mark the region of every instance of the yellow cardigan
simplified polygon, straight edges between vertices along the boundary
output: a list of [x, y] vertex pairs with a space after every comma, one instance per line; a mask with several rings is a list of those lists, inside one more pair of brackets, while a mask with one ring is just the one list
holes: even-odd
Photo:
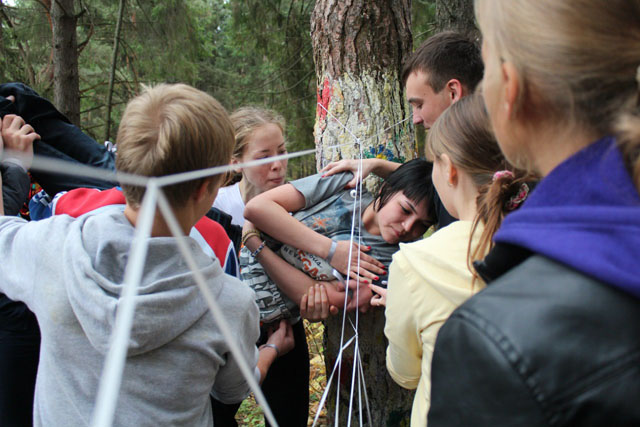
[[[457, 221], [421, 241], [400, 245], [400, 250], [394, 254], [390, 268], [386, 309], [386, 322], [384, 332], [389, 341], [386, 358], [387, 368], [393, 379], [401, 386], [408, 389], [417, 389], [413, 404], [411, 422], [411, 427], [426, 426], [427, 414], [429, 408], [431, 359], [438, 330], [456, 307], [486, 285], [478, 278], [472, 287], [472, 275], [467, 266], [467, 251], [472, 222], [468, 221]], [[475, 232], [473, 245], [476, 245], [482, 231], [481, 223]]]

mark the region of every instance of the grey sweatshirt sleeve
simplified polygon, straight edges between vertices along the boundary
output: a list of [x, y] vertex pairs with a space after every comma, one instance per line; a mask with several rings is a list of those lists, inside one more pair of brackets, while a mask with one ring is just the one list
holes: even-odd
[[[227, 317], [232, 328], [236, 333], [236, 338], [242, 353], [245, 357], [248, 364], [257, 380], [259, 380], [259, 372], [255, 369], [258, 361], [258, 351], [256, 344], [259, 337], [259, 318], [258, 309], [254, 301], [254, 293], [243, 284], [239, 284], [242, 288], [235, 300], [247, 299], [240, 304], [243, 309], [233, 315], [229, 313]], [[236, 359], [229, 351], [225, 356], [226, 364], [219, 369], [211, 394], [214, 398], [223, 403], [236, 403], [242, 401], [249, 393], [249, 387]]]
[[[35, 267], [30, 260], [34, 257], [38, 257], [38, 250], [41, 245], [45, 245], [47, 233], [45, 227], [42, 227], [41, 222], [35, 222], [29, 223], [22, 218], [3, 216], [0, 219], [0, 253], [2, 257], [0, 264], [0, 292], [5, 293], [10, 299], [25, 302], [29, 306], [29, 298], [33, 293], [33, 286], [35, 282]], [[38, 242], [34, 237], [39, 235], [43, 238]]]

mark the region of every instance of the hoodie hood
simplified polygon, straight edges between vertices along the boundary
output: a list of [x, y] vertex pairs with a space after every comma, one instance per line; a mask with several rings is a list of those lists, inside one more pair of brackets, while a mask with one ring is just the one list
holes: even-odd
[[620, 151], [614, 138], [606, 137], [590, 145], [563, 162], [541, 181], [521, 209], [507, 216], [495, 237], [495, 242], [517, 245], [569, 266], [585, 274], [640, 298], [640, 196], [626, 168]]
[[[73, 311], [92, 346], [102, 354], [106, 354], [115, 322], [116, 312], [124, 286], [123, 281], [134, 233], [134, 229], [118, 207], [95, 214], [89, 214], [82, 217], [70, 227], [61, 263], [69, 267], [65, 272], [66, 291]], [[174, 237], [153, 237], [147, 239], [148, 250], [142, 277], [135, 303], [135, 311], [128, 351], [129, 356], [141, 354], [155, 349], [176, 338], [208, 312], [208, 307], [187, 266], [179, 252]], [[217, 260], [204, 255], [194, 240], [188, 237], [187, 242], [205, 278], [209, 278], [224, 274]], [[211, 289], [216, 297], [222, 290], [219, 286]]]

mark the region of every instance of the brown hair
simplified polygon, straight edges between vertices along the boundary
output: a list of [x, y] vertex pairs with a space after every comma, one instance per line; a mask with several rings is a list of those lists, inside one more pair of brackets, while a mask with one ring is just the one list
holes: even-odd
[[[468, 249], [468, 263], [483, 258], [491, 248], [493, 236], [500, 226], [504, 216], [512, 209], [508, 202], [520, 192], [521, 185], [532, 178], [523, 171], [513, 168], [506, 160], [501, 151], [493, 134], [486, 109], [480, 94], [474, 94], [463, 98], [449, 107], [436, 121], [427, 136], [426, 150], [427, 156], [437, 159], [443, 154], [447, 154], [456, 168], [462, 170], [471, 178], [479, 193], [476, 203], [477, 213], [473, 223]], [[479, 222], [485, 226], [475, 250], [471, 243]], [[505, 176], [494, 181], [493, 177], [496, 171], [509, 171], [511, 176]]]
[[[124, 112], [117, 135], [118, 151], [116, 162], [117, 169], [124, 172], [151, 177], [168, 175], [229, 164], [232, 152], [234, 137], [233, 130], [228, 114], [218, 101], [204, 92], [183, 84], [161, 84], [154, 87], [144, 87], [142, 93], [129, 102]], [[172, 206], [177, 207], [185, 203], [203, 181], [198, 180], [177, 184], [163, 188], [164, 192]], [[127, 202], [134, 207], [139, 207], [145, 191], [144, 187], [121, 185]], [[213, 185], [219, 186], [224, 176], [220, 175], [213, 180]]]
[[492, 1], [476, 0], [476, 15], [486, 41], [497, 56], [510, 63], [517, 69], [522, 90], [516, 104], [516, 113], [525, 117], [530, 113], [533, 118], [532, 124], [539, 124], [541, 118], [565, 126], [573, 124], [601, 134], [617, 134], [628, 166], [634, 178], [636, 186], [640, 191], [640, 123], [638, 67], [640, 63], [640, 0], [535, 0]]
[[472, 93], [483, 76], [484, 67], [478, 46], [462, 34], [451, 31], [445, 31], [430, 37], [416, 49], [403, 66], [402, 81], [404, 87], [410, 74], [420, 71], [428, 74], [428, 83], [435, 93], [439, 93], [450, 79], [457, 79]]

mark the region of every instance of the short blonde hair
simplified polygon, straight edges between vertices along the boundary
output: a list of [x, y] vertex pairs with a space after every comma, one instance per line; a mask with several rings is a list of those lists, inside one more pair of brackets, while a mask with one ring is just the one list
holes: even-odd
[[514, 65], [520, 77], [520, 95], [516, 105], [516, 113], [531, 118], [532, 125], [538, 125], [542, 119], [564, 125], [575, 124], [602, 134], [622, 134], [623, 150], [636, 182], [636, 186], [640, 189], [640, 145], [639, 82], [636, 78], [640, 64], [640, 0], [507, 0], [475, 0], [477, 18], [484, 37], [493, 50], [491, 54]]
[[231, 120], [234, 128], [235, 136], [235, 145], [233, 153], [233, 158], [238, 160], [242, 157], [249, 142], [249, 138], [256, 129], [267, 124], [276, 124], [284, 134], [285, 126], [285, 121], [283, 117], [275, 111], [254, 106], [249, 106], [240, 108], [235, 111], [231, 114]]
[[[163, 176], [229, 164], [233, 150], [234, 134], [229, 116], [221, 104], [208, 94], [184, 84], [161, 84], [154, 87], [145, 87], [142, 93], [129, 102], [124, 112], [119, 128], [117, 138], [118, 153], [116, 159], [116, 168], [120, 171], [151, 177]], [[201, 184], [202, 179], [173, 185], [163, 188], [164, 192], [172, 206], [179, 206], [185, 203]], [[122, 185], [128, 203], [135, 207], [139, 207], [145, 191], [144, 187]], [[218, 175], [213, 181], [213, 185], [219, 186], [224, 175]]]

